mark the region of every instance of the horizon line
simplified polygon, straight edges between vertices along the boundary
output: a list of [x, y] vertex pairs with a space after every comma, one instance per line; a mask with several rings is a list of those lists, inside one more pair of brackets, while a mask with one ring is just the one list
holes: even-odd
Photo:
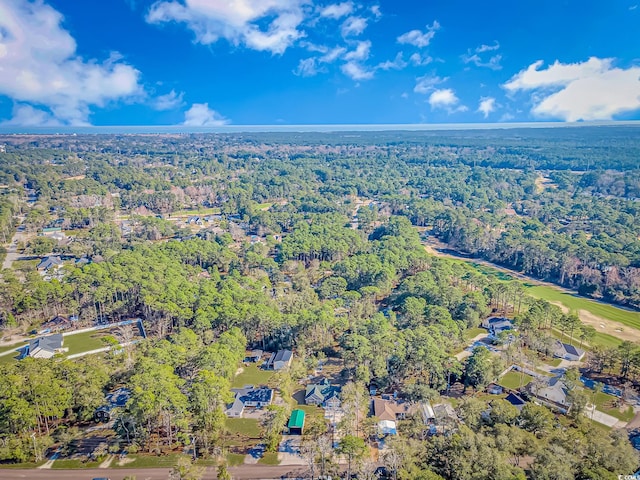
[[622, 121], [608, 120], [607, 121], [571, 122], [554, 121], [528, 122], [468, 123], [451, 123], [385, 124], [381, 123], [361, 124], [230, 124], [207, 126], [167, 125], [97, 125], [75, 126], [18, 126], [0, 125], [0, 135], [57, 135], [101, 133], [105, 134], [128, 133], [148, 134], [175, 133], [181, 134], [200, 133], [271, 133], [280, 132], [303, 133], [332, 133], [360, 131], [364, 132], [373, 131], [435, 131], [488, 130], [527, 128], [565, 128], [609, 126], [640, 126], [640, 120], [626, 120]]

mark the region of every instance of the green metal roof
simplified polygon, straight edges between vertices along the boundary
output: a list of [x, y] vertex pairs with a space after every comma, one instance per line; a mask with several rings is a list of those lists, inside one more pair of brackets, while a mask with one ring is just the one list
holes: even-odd
[[305, 412], [302, 410], [296, 409], [298, 410], [293, 410], [290, 419], [288, 423], [288, 428], [303, 428], [305, 420]]

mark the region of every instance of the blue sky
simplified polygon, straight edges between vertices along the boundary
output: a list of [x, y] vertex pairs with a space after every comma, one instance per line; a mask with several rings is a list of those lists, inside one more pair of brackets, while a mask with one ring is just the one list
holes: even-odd
[[0, 126], [111, 125], [175, 125], [200, 126], [268, 124], [362, 124], [625, 120], [640, 120], [640, 8], [638, 0], [555, 0], [491, 1], [433, 0], [429, 1], [383, 0], [374, 2], [302, 0], [46, 0], [0, 0]]

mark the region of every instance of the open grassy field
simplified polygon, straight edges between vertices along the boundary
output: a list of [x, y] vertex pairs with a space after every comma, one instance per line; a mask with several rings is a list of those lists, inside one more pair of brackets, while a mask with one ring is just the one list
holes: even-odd
[[278, 465], [281, 463], [278, 459], [278, 454], [273, 452], [266, 452], [258, 461], [259, 464], [272, 465]]
[[510, 371], [500, 378], [498, 384], [506, 388], [514, 390], [525, 386], [530, 383], [533, 379], [533, 377], [527, 374], [522, 373], [513, 371]]
[[538, 285], [527, 288], [527, 293], [534, 297], [544, 299], [551, 302], [557, 302], [561, 303], [571, 310], [585, 310], [599, 317], [618, 322], [633, 328], [640, 330], [640, 312], [631, 311], [561, 291], [561, 290], [548, 286]]
[[53, 462], [52, 469], [76, 469], [93, 468], [97, 468], [101, 462], [97, 461], [85, 461], [78, 459], [60, 459]]
[[166, 468], [175, 466], [179, 458], [179, 454], [157, 455], [145, 455], [131, 454], [126, 457], [127, 459], [132, 461], [122, 465], [119, 465], [117, 461], [113, 461], [110, 468], [162, 468]]
[[573, 343], [573, 345], [581, 348], [585, 350], [591, 350], [591, 347], [596, 346], [600, 346], [610, 348], [617, 348], [622, 342], [622, 340], [615, 337], [614, 336], [599, 332], [597, 332], [592, 340], [590, 340], [590, 346], [584, 345], [584, 344], [580, 347], [580, 342], [574, 338], [573, 342], [570, 342], [570, 338], [566, 334], [563, 336], [560, 331], [552, 330], [551, 333], [552, 336], [566, 343]]
[[232, 383], [232, 388], [240, 388], [246, 385], [266, 385], [274, 373], [274, 371], [268, 370], [264, 370], [258, 367], [257, 364], [251, 364], [248, 366], [243, 366], [242, 372], [235, 377]]
[[210, 208], [203, 208], [191, 210], [182, 210], [170, 213], [170, 218], [185, 216], [200, 215], [213, 215], [220, 214], [221, 212], [220, 208], [216, 207]]
[[478, 335], [487, 333], [487, 330], [483, 328], [478, 327], [476, 328], [470, 328], [464, 331], [463, 334], [463, 338], [466, 342], [474, 338]]
[[632, 407], [629, 405], [625, 411], [619, 411], [621, 410], [613, 405], [616, 400], [616, 397], [607, 394], [603, 392], [599, 392], [596, 396], [595, 401], [598, 410], [602, 412], [610, 415], [623, 421], [630, 421], [635, 415]]
[[258, 420], [249, 418], [227, 418], [225, 421], [225, 425], [228, 430], [230, 434], [238, 434], [253, 438], [258, 438], [262, 434], [261, 429], [259, 425]]
[[245, 455], [241, 454], [232, 453], [228, 453], [226, 456], [227, 462], [227, 466], [230, 467], [241, 465], [244, 463]]
[[105, 330], [101, 331], [95, 331], [85, 332], [73, 335], [64, 336], [63, 346], [68, 349], [68, 354], [76, 354], [101, 348], [108, 345], [102, 339], [110, 335], [109, 331]]

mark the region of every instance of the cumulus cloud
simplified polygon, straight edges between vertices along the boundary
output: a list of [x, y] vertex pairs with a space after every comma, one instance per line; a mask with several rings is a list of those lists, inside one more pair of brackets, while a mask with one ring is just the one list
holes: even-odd
[[459, 105], [460, 100], [452, 89], [448, 88], [444, 89], [438, 89], [432, 92], [429, 97], [428, 102], [432, 109], [443, 109], [451, 113], [466, 111], [467, 107], [463, 105]]
[[197, 42], [207, 45], [212, 44], [223, 38], [235, 45], [243, 45], [249, 48], [261, 51], [269, 51], [275, 54], [281, 54], [306, 34], [299, 29], [305, 17], [303, 6], [306, 0], [231, 0], [221, 1], [199, 0], [166, 1], [162, 0], [152, 5], [146, 17], [147, 22], [154, 24], [173, 22], [185, 23], [194, 33]]
[[374, 74], [374, 71], [369, 69], [362, 65], [352, 61], [351, 61], [341, 66], [342, 72], [354, 80], [367, 80], [373, 78]]
[[317, 63], [317, 58], [313, 57], [305, 59], [301, 59], [298, 64], [298, 65], [294, 71], [294, 74], [298, 76], [307, 77], [315, 76], [319, 71]]
[[414, 93], [426, 94], [435, 90], [437, 85], [446, 81], [449, 77], [442, 78], [437, 76], [425, 75], [416, 79], [416, 84], [414, 88]]
[[152, 106], [155, 110], [162, 111], [175, 109], [181, 107], [183, 104], [183, 100], [184, 92], [176, 93], [175, 90], [171, 90], [170, 92], [164, 95], [161, 95], [155, 98], [152, 104]]
[[337, 4], [332, 4], [325, 7], [320, 11], [320, 15], [323, 17], [338, 19], [350, 14], [354, 9], [353, 2], [344, 2]]
[[415, 66], [422, 66], [427, 65], [433, 61], [432, 57], [427, 55], [423, 56], [419, 53], [414, 53], [409, 57], [409, 61]]
[[371, 43], [368, 39], [367, 41], [359, 41], [355, 49], [349, 52], [345, 56], [345, 60], [364, 60], [368, 59], [369, 55], [370, 55]]
[[342, 23], [341, 32], [343, 37], [356, 36], [361, 35], [367, 27], [367, 19], [360, 17], [356, 16], [352, 16], [347, 18], [343, 24]]
[[0, 94], [8, 96], [16, 102], [11, 123], [29, 125], [50, 125], [56, 123], [74, 125], [88, 125], [91, 107], [102, 107], [111, 102], [143, 95], [143, 90], [139, 82], [140, 72], [130, 65], [126, 64], [119, 55], [114, 53], [104, 61], [86, 60], [76, 54], [76, 41], [61, 25], [63, 18], [59, 12], [41, 1], [32, 2], [27, 0], [5, 0], [0, 2]]
[[377, 65], [376, 69], [387, 70], [395, 69], [396, 70], [401, 70], [405, 68], [408, 64], [403, 58], [402, 52], [398, 52], [394, 60], [389, 60], [381, 63]]
[[17, 104], [13, 106], [12, 115], [12, 119], [1, 123], [4, 125], [12, 125], [33, 127], [58, 126], [63, 124], [58, 120], [49, 112], [35, 108], [30, 105], [24, 104]]
[[464, 63], [467, 64], [472, 63], [478, 67], [482, 67], [489, 68], [493, 70], [499, 70], [503, 67], [500, 64], [502, 57], [500, 54], [493, 54], [483, 55], [488, 52], [494, 52], [500, 48], [500, 44], [496, 41], [493, 45], [489, 45], [483, 44], [473, 50], [469, 49], [465, 55], [464, 53], [461, 57]]
[[424, 33], [420, 30], [412, 30], [401, 35], [397, 39], [398, 43], [405, 44], [409, 44], [421, 48], [427, 47], [435, 36], [436, 32], [440, 29], [440, 24], [435, 20], [431, 26], [427, 26], [427, 30]]
[[609, 120], [618, 114], [640, 110], [640, 67], [634, 66], [625, 69], [614, 66], [614, 59], [591, 57], [587, 61], [570, 64], [563, 64], [558, 61], [544, 69], [544, 61], [537, 61], [515, 75], [502, 86], [509, 92], [528, 91], [532, 92], [533, 107], [531, 111], [534, 116], [561, 119], [567, 121]]
[[495, 98], [491, 97], [483, 97], [480, 99], [479, 106], [477, 112], [484, 114], [484, 118], [488, 118], [489, 114], [496, 110], [496, 102]]
[[229, 123], [229, 120], [220, 115], [219, 113], [214, 110], [209, 108], [208, 103], [201, 103], [203, 104], [194, 103], [189, 110], [185, 111], [185, 119], [182, 125], [197, 127], [208, 127], [221, 126]]

